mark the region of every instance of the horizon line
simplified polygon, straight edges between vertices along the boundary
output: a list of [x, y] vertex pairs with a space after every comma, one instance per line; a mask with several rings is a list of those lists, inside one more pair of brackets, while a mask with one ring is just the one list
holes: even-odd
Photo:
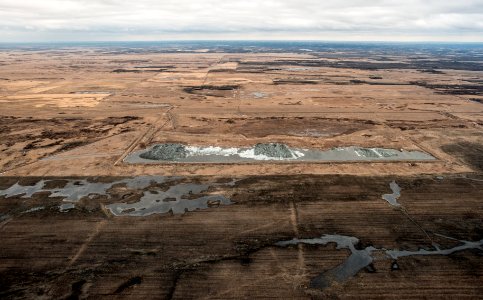
[[143, 40], [138, 40], [62, 40], [40, 41], [0, 41], [0, 44], [42, 44], [65, 43], [150, 43], [173, 42], [304, 42], [347, 43], [359, 43], [363, 44], [365, 43], [369, 44], [374, 43], [390, 43], [413, 44], [483, 44], [483, 41], [467, 41], [439, 40], [430, 40], [426, 41], [416, 40], [363, 40], [349, 39], [345, 40], [305, 39], [176, 39], [154, 40]]

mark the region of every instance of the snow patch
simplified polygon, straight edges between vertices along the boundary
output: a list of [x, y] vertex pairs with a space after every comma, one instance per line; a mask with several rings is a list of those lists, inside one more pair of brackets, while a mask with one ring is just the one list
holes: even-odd
[[288, 160], [297, 159], [304, 156], [304, 153], [298, 150], [290, 149], [290, 152], [293, 158], [272, 157], [264, 155], [255, 155], [255, 151], [254, 148], [238, 148], [234, 147], [228, 148], [217, 147], [211, 146], [207, 147], [187, 146], [186, 148], [188, 157], [201, 156], [217, 155], [218, 156], [238, 156], [242, 158], [254, 159], [255, 160]]

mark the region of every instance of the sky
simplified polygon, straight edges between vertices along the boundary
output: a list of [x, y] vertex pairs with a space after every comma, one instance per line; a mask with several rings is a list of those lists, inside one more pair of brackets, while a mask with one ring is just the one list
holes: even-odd
[[151, 41], [174, 40], [277, 40], [372, 41], [434, 41], [483, 42], [483, 0], [370, 0], [209, 0], [14, 0], [0, 0], [0, 42], [104, 41]]

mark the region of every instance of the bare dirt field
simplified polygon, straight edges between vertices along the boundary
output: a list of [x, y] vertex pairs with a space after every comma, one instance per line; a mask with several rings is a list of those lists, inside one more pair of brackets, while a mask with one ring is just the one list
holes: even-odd
[[[483, 196], [483, 48], [414, 49], [407, 46], [337, 47], [317, 46], [309, 53], [294, 46], [186, 46], [175, 48], [144, 48], [128, 47], [0, 48], [0, 298], [81, 299], [102, 297], [135, 299], [214, 298], [479, 298], [483, 292]], [[210, 160], [192, 163], [171, 159], [139, 164], [125, 160], [133, 153], [166, 144], [177, 148], [173, 155], [205, 155]], [[296, 157], [310, 151], [333, 155], [354, 149], [356, 161], [323, 158], [308, 162], [256, 153], [257, 149], [275, 143]], [[388, 160], [395, 152], [428, 154], [432, 160], [401, 158]], [[215, 163], [217, 155], [250, 155], [247, 161]]]

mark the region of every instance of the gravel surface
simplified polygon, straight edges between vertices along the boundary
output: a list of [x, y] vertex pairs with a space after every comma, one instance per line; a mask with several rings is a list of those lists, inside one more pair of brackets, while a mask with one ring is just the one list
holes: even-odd
[[293, 158], [293, 155], [288, 146], [284, 144], [278, 143], [272, 143], [264, 144], [260, 143], [254, 146], [254, 154], [257, 155], [264, 155], [269, 157], [284, 158]]
[[186, 158], [188, 153], [184, 145], [180, 144], [170, 143], [164, 144], [156, 145], [150, 150], [144, 153], [140, 154], [140, 157], [144, 159], [155, 160], [162, 160], [171, 161]]

